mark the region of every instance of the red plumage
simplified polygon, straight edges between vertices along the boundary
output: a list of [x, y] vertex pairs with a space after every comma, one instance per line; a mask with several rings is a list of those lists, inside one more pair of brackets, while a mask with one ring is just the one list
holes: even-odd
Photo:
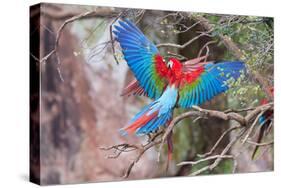
[[156, 70], [159, 76], [161, 76], [163, 78], [167, 77], [169, 70], [167, 67], [165, 62], [161, 55], [157, 54], [158, 55], [155, 55]]
[[158, 112], [159, 111], [155, 111], [155, 112], [149, 115], [146, 113], [140, 117], [135, 121], [131, 124], [123, 129], [125, 131], [130, 134], [134, 133], [136, 130], [144, 125], [157, 116]]
[[[180, 62], [178, 59], [174, 58], [170, 58], [169, 60], [172, 64], [172, 65], [169, 69], [166, 64], [166, 63], [162, 57], [162, 56], [158, 54], [154, 56], [156, 64], [155, 63], [157, 74], [163, 78], [164, 78], [170, 82], [166, 84], [174, 84], [178, 87], [182, 87], [183, 86], [187, 83], [189, 84], [195, 81], [204, 71], [204, 65], [208, 63], [209, 62], [204, 61], [207, 57], [208, 56], [204, 56], [192, 59], [184, 62]], [[123, 96], [136, 95], [147, 95], [144, 90], [139, 84], [139, 82], [135, 79], [127, 85], [123, 91], [121, 95]]]
[[139, 85], [139, 82], [135, 79], [129, 83], [123, 90], [121, 94], [121, 96], [139, 95], [145, 95], [145, 96], [147, 95], [143, 88]]

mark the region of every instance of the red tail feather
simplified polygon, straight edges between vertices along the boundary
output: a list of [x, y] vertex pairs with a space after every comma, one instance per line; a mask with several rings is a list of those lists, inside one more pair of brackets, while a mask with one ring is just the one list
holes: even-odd
[[155, 112], [149, 115], [145, 114], [139, 118], [134, 122], [130, 125], [125, 128], [124, 127], [124, 131], [125, 131], [129, 134], [130, 134], [134, 133], [137, 129], [143, 126], [156, 116], [157, 116], [158, 112], [158, 111]]
[[121, 96], [128, 96], [137, 94], [138, 95], [142, 95], [142, 94], [146, 95], [145, 91], [144, 90], [139, 84], [139, 82], [135, 79], [131, 82], [130, 82], [122, 92]]

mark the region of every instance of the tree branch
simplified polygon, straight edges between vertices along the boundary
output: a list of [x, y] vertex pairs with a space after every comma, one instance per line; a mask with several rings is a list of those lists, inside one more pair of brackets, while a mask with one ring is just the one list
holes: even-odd
[[[192, 176], [198, 175], [208, 170], [212, 170], [218, 166], [219, 164], [224, 158], [220, 157], [218, 157], [212, 164], [204, 167], [196, 171], [189, 175]], [[236, 135], [224, 149], [220, 154], [220, 156], [225, 156], [226, 154], [231, 148], [234, 144], [238, 142], [241, 137], [242, 137], [245, 132], [245, 130], [247, 129], [243, 128], [242, 129], [238, 135]]]
[[[185, 113], [179, 115], [173, 119], [164, 131], [162, 130], [152, 136], [145, 145], [140, 146], [127, 144], [121, 144], [100, 149], [108, 151], [112, 149], [115, 155], [111, 155], [107, 158], [116, 158], [120, 156], [124, 152], [137, 151], [139, 152], [135, 159], [130, 163], [123, 177], [126, 178], [129, 176], [133, 167], [140, 159], [147, 150], [156, 145], [160, 145], [158, 153], [158, 161], [160, 161], [160, 154], [162, 150], [164, 143], [167, 139], [168, 136], [177, 124], [185, 118], [196, 117], [206, 118], [213, 117], [221, 119], [226, 121], [233, 120], [237, 122], [237, 125], [228, 129], [223, 133], [209, 152], [198, 156], [207, 158], [201, 160], [193, 162], [180, 163], [179, 165], [184, 164], [193, 164], [215, 159], [214, 163], [203, 168], [191, 174], [192, 175], [197, 175], [207, 170], [211, 170], [218, 166], [221, 161], [226, 158], [232, 158], [234, 166], [233, 172], [235, 170], [237, 163], [234, 156], [226, 155], [230, 148], [242, 138], [246, 132], [250, 135], [249, 132], [251, 131], [252, 123], [253, 119], [256, 120], [260, 114], [268, 110], [273, 109], [273, 102], [253, 108], [244, 109], [238, 110], [231, 110], [222, 111], [203, 109], [197, 106], [193, 106], [194, 111], [189, 111]], [[210, 156], [218, 146], [223, 138], [228, 134], [233, 131], [239, 129], [240, 133], [234, 137], [234, 138], [224, 149], [219, 155]], [[240, 113], [244, 112], [246, 110], [250, 112], [246, 116], [242, 116]], [[256, 124], [255, 120], [252, 124]], [[249, 136], [246, 135], [248, 139]]]
[[246, 140], [247, 143], [257, 146], [266, 146], [274, 144], [274, 141], [272, 140], [267, 142], [259, 143], [248, 140]]
[[182, 49], [186, 48], [187, 46], [191, 44], [195, 41], [201, 37], [205, 36], [209, 36], [211, 35], [207, 34], [211, 32], [211, 30], [207, 32], [203, 32], [198, 35], [185, 43], [181, 45], [172, 43], [162, 43], [157, 45], [158, 48], [165, 47], [172, 47]]
[[193, 165], [192, 166], [203, 162], [211, 160], [220, 158], [227, 159], [233, 159], [233, 156], [231, 155], [215, 155], [208, 157], [201, 159], [200, 159], [196, 161], [184, 161], [177, 164], [177, 166], [189, 165]]
[[57, 71], [61, 80], [63, 81], [63, 77], [60, 69], [61, 61], [58, 53], [59, 45], [60, 38], [65, 27], [69, 24], [77, 20], [79, 20], [83, 18], [97, 16], [106, 16], [110, 15], [113, 17], [114, 15], [111, 9], [97, 9], [95, 10], [89, 11], [82, 13], [78, 15], [73, 16], [64, 21], [60, 27], [59, 28], [56, 35], [54, 49], [52, 50], [46, 55], [42, 58], [41, 57], [40, 63], [44, 63], [53, 55], [55, 55], [57, 60]]
[[210, 151], [204, 154], [199, 154], [196, 156], [202, 157], [200, 158], [205, 157], [211, 155], [216, 149], [217, 148], [224, 137], [231, 132], [239, 128], [241, 128], [241, 127], [240, 123], [239, 125], [232, 127], [231, 127], [225, 131], [223, 133], [220, 137], [216, 142], [214, 146], [212, 147]]
[[[248, 62], [247, 61], [243, 53], [239, 48], [231, 39], [231, 38], [225, 35], [219, 34], [218, 36], [225, 46], [235, 57], [235, 58], [243, 60], [246, 62]], [[259, 84], [266, 95], [268, 99], [272, 100], [273, 98], [273, 97], [272, 93], [268, 90], [269, 85], [265, 79], [258, 73], [256, 72], [249, 72], [249, 73], [254, 80]], [[200, 24], [208, 31], [215, 29], [213, 28], [215, 27], [211, 24], [209, 22], [206, 18], [202, 17], [202, 16], [189, 13], [185, 13], [186, 15], [196, 21], [200, 21]]]

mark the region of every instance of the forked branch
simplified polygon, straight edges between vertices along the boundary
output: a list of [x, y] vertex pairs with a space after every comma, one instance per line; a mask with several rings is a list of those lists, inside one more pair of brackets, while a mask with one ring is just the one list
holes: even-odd
[[[109, 155], [109, 158], [116, 158], [120, 156], [123, 152], [137, 151], [138, 153], [134, 160], [128, 166], [123, 177], [126, 178], [130, 175], [131, 171], [135, 164], [139, 161], [146, 151], [155, 146], [159, 145], [158, 161], [160, 158], [160, 154], [164, 144], [170, 132], [174, 130], [175, 126], [181, 121], [187, 118], [208, 118], [213, 117], [221, 119], [227, 121], [232, 120], [236, 122], [237, 124], [231, 127], [224, 132], [217, 141], [210, 151], [204, 154], [198, 155], [201, 159], [194, 161], [184, 161], [178, 164], [179, 166], [184, 165], [194, 165], [205, 161], [209, 161], [214, 160], [212, 164], [206, 166], [198, 170], [189, 175], [197, 175], [202, 173], [208, 170], [212, 170], [219, 165], [222, 160], [227, 159], [232, 159], [234, 166], [233, 172], [234, 172], [237, 164], [236, 159], [237, 156], [227, 154], [234, 145], [238, 142], [242, 143], [245, 138], [249, 144], [248, 138], [251, 134], [253, 130], [252, 126], [256, 124], [256, 119], [260, 117], [265, 111], [273, 109], [273, 103], [267, 104], [252, 108], [237, 110], [230, 109], [225, 111], [210, 110], [201, 108], [197, 106], [193, 106], [193, 110], [179, 115], [173, 119], [164, 131], [162, 130], [155, 134], [150, 138], [146, 144], [140, 146], [128, 144], [121, 144], [108, 147], [100, 149], [109, 151], [113, 151], [114, 155]], [[239, 133], [231, 140], [220, 154], [212, 155], [217, 148], [221, 141], [226, 135], [236, 130], [239, 130]], [[273, 144], [273, 141], [268, 143], [263, 143], [260, 145], [269, 145]], [[244, 116], [240, 114], [244, 112], [248, 110], [248, 114]]]

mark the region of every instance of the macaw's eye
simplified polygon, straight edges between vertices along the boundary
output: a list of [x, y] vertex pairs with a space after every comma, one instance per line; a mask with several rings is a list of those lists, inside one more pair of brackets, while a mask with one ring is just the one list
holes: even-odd
[[167, 63], [168, 68], [172, 68], [173, 64], [173, 62], [172, 61], [168, 61], [168, 65]]

